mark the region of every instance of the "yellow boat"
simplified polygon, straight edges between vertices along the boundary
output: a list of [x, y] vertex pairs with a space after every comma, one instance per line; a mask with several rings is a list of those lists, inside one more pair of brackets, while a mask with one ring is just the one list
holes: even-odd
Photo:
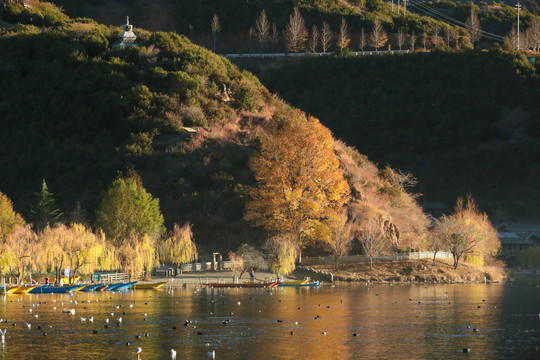
[[11, 289], [7, 289], [7, 293], [14, 294], [22, 294], [27, 293], [33, 289], [37, 287], [37, 285], [30, 286], [22, 285]]
[[144, 283], [142, 284], [138, 283], [133, 286], [133, 289], [138, 290], [145, 290], [158, 289], [162, 287], [164, 285], [168, 283], [168, 281], [162, 281], [164, 282], [150, 283]]
[[[69, 285], [69, 277], [63, 277], [62, 279], [61, 277], [60, 284], [63, 285]], [[80, 276], [74, 278], [73, 279], [72, 283], [75, 283], [79, 281], [80, 280]], [[50, 279], [50, 283], [52, 284], [56, 283], [56, 279]]]

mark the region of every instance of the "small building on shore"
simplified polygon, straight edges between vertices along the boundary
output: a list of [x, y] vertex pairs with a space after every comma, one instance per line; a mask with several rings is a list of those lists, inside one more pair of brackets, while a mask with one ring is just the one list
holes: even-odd
[[540, 225], [520, 224], [508, 224], [505, 223], [494, 226], [498, 232], [498, 236], [501, 242], [501, 254], [506, 258], [510, 258], [518, 256], [523, 251], [530, 247], [540, 247]]

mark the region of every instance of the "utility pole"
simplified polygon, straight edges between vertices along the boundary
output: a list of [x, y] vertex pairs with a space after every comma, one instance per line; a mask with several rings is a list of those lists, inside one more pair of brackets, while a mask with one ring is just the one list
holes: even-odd
[[404, 15], [406, 15], [406, 4], [407, 0], [403, 0], [404, 6]]
[[400, 0], [398, 0], [397, 8], [398, 16], [400, 13]]
[[517, 49], [519, 52], [520, 48], [520, 40], [519, 42], [520, 36], [520, 32], [519, 25], [520, 19], [519, 17], [521, 6], [519, 2], [519, 0], [517, 6], [516, 4], [517, 14]]
[[[392, 0], [392, 10], [390, 11], [394, 12], [394, 0]], [[398, 8], [399, 10], [399, 5]]]

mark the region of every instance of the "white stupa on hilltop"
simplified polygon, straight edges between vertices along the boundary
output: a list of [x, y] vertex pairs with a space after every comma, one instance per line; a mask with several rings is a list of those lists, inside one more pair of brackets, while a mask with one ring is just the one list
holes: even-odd
[[129, 16], [127, 16], [126, 24], [124, 25], [123, 26], [123, 31], [120, 36], [118, 41], [111, 46], [114, 48], [123, 48], [131, 46], [136, 45], [135, 41], [137, 37], [136, 36], [133, 31], [133, 26], [129, 24]]

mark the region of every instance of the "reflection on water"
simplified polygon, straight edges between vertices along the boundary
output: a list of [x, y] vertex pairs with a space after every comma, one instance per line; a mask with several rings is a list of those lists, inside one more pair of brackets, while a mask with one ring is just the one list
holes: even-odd
[[[170, 293], [163, 291], [138, 291], [122, 293], [83, 293], [72, 295], [49, 294], [39, 295], [10, 295], [0, 298], [0, 317], [4, 320], [0, 328], [7, 328], [6, 341], [0, 345], [0, 359], [137, 359], [134, 351], [138, 346], [143, 349], [141, 359], [170, 359], [170, 349], [176, 349], [179, 359], [205, 359], [209, 351], [216, 350], [216, 359], [428, 359], [531, 359], [540, 358], [540, 289], [537, 284], [523, 282], [514, 284], [462, 285], [389, 285], [324, 287], [317, 289], [285, 288], [274, 289], [177, 289]], [[76, 308], [75, 315], [63, 313], [66, 308]], [[470, 353], [464, 355], [463, 348], [470, 348]]]

